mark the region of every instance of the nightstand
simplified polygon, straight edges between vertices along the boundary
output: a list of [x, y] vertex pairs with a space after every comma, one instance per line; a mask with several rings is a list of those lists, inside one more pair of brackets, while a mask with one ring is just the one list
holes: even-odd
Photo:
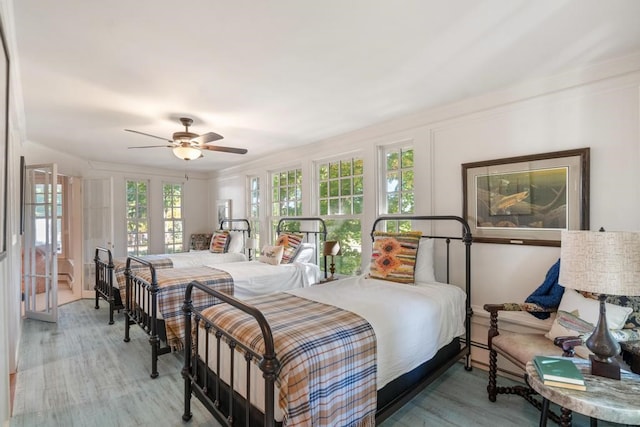
[[581, 413], [592, 418], [592, 420], [599, 419], [622, 424], [640, 424], [640, 408], [637, 403], [637, 396], [640, 389], [640, 376], [624, 370], [621, 371], [621, 379], [617, 380], [590, 375], [590, 361], [585, 359], [571, 358], [584, 375], [587, 391], [581, 391], [544, 385], [540, 380], [532, 362], [528, 362], [526, 366], [527, 381], [544, 399], [539, 426], [546, 426], [546, 410], [550, 401], [559, 405], [562, 409], [561, 426], [571, 426], [571, 411]]

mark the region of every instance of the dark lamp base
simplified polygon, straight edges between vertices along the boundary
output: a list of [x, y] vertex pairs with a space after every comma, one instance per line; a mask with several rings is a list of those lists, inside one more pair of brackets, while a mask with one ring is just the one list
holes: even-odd
[[618, 364], [615, 360], [609, 361], [602, 361], [597, 359], [594, 355], [590, 355], [591, 367], [591, 373], [592, 375], [604, 377], [616, 380], [620, 380], [620, 368]]

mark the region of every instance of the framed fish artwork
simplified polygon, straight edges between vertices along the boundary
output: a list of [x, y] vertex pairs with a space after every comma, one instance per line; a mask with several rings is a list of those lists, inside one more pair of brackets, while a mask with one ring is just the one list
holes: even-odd
[[560, 246], [561, 230], [584, 230], [589, 228], [589, 172], [590, 152], [589, 148], [576, 149], [462, 164], [463, 186], [463, 216], [469, 222], [474, 242], [548, 246]]

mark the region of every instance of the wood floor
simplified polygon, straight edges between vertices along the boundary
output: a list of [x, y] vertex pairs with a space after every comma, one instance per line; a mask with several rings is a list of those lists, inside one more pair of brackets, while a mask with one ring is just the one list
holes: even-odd
[[[196, 399], [192, 399], [193, 418], [188, 424], [181, 421], [183, 401], [180, 355], [176, 354], [162, 355], [159, 360], [159, 378], [151, 380], [149, 376], [150, 350], [147, 336], [136, 326], [131, 328], [131, 342], [123, 343], [124, 330], [122, 314], [117, 315], [116, 324], [109, 327], [107, 306], [95, 311], [93, 300], [80, 300], [60, 307], [58, 325], [29, 320], [24, 321], [12, 419], [10, 423], [11, 427], [104, 426], [218, 426], [213, 418]], [[437, 381], [383, 423], [381, 427], [460, 426], [537, 426], [539, 413], [518, 396], [499, 396], [496, 403], [490, 403], [486, 397], [486, 372], [476, 369], [469, 373], [460, 365], [456, 365]], [[589, 426], [589, 420], [575, 413], [573, 426]], [[612, 426], [616, 424], [600, 422], [599, 426]]]

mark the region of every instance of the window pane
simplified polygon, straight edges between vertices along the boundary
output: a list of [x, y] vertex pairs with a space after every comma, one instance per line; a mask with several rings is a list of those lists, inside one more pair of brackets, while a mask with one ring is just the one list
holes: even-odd
[[402, 212], [400, 213], [407, 214], [411, 213], [413, 212], [414, 202], [413, 193], [402, 194]]
[[353, 197], [353, 214], [355, 214], [359, 215], [363, 213], [363, 197], [361, 196], [355, 196], [357, 197]]
[[345, 178], [340, 181], [340, 187], [341, 187], [340, 191], [340, 195], [344, 196], [348, 196], [351, 195], [351, 179], [349, 178]]
[[327, 215], [328, 213], [328, 200], [326, 199], [321, 199], [319, 205], [320, 215]]
[[399, 157], [397, 152], [392, 152], [387, 155], [387, 159], [386, 163], [387, 167], [387, 170], [395, 170], [399, 169], [398, 157]]
[[363, 177], [359, 176], [360, 177], [354, 177], [353, 180], [353, 191], [354, 195], [362, 195], [363, 193]]
[[400, 166], [404, 169], [405, 168], [412, 168], [413, 166], [413, 150], [411, 149], [412, 150], [407, 150], [402, 152], [402, 161], [401, 159], [402, 165]]
[[387, 195], [387, 213], [392, 214], [396, 214], [400, 212], [399, 207], [399, 199], [397, 194], [393, 193]]
[[399, 177], [397, 172], [388, 172], [386, 182], [387, 180], [387, 192], [394, 192], [399, 190]]
[[337, 197], [339, 194], [339, 184], [337, 180], [331, 180], [333, 181], [329, 181], [329, 196], [332, 197]]
[[329, 214], [332, 215], [336, 215], [340, 214], [339, 207], [339, 200], [337, 199], [330, 199], [329, 201], [330, 209]]
[[324, 182], [320, 182], [319, 187], [319, 194], [320, 198], [324, 198], [328, 197], [328, 184], [325, 180]]
[[336, 163], [332, 163], [330, 166], [329, 178], [334, 178], [334, 179], [339, 177], [339, 171], [338, 166], [340, 166]]
[[413, 191], [414, 187], [413, 172], [412, 170], [402, 171], [402, 191]]
[[319, 178], [320, 180], [324, 180], [328, 179], [328, 173], [329, 175], [328, 169], [328, 165], [326, 164], [322, 164], [319, 168]]
[[341, 161], [340, 164], [340, 168], [341, 168], [340, 172], [340, 176], [344, 177], [353, 175], [352, 174], [352, 165], [351, 161]]

